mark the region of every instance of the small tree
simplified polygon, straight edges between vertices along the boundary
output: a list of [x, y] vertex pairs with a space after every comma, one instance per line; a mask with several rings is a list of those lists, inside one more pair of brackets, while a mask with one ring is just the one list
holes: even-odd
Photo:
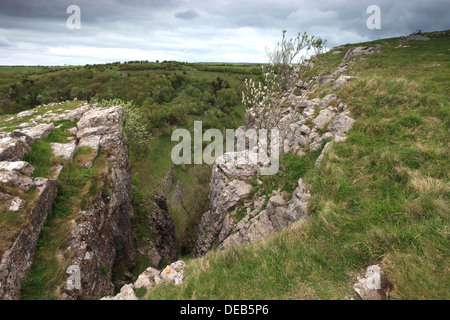
[[[297, 38], [286, 39], [286, 30], [283, 30], [282, 39], [272, 50], [266, 48], [266, 52], [269, 58], [269, 66], [263, 68], [264, 83], [256, 83], [251, 80], [245, 80], [245, 88], [242, 94], [242, 101], [246, 108], [249, 117], [253, 126], [259, 129], [266, 129], [277, 128], [281, 134], [280, 155], [280, 162], [282, 169], [285, 169], [284, 160], [284, 148], [283, 144], [291, 124], [296, 120], [299, 115], [299, 103], [291, 107], [282, 97], [302, 75], [303, 63], [308, 54], [312, 51], [316, 54], [322, 52], [327, 41], [315, 36], [309, 37], [306, 33], [298, 33]], [[299, 67], [294, 71], [293, 61], [303, 51], [304, 51], [298, 60]], [[287, 108], [291, 108], [290, 112], [286, 112]]]
[[142, 120], [143, 118], [141, 113], [139, 109], [130, 101], [126, 102], [119, 99], [112, 99], [110, 100], [102, 100], [99, 104], [100, 107], [107, 107], [120, 106], [125, 110], [125, 115], [123, 125], [125, 135], [127, 139], [128, 144], [135, 152], [140, 153], [147, 150], [148, 144], [151, 138], [151, 133], [148, 132], [146, 127]]

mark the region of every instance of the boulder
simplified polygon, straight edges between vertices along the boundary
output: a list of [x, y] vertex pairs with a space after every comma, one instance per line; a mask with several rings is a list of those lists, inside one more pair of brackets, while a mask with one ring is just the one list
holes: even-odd
[[15, 131], [8, 133], [0, 138], [0, 161], [17, 161], [22, 159], [25, 154], [31, 150], [31, 146], [33, 139], [29, 136], [19, 131]]
[[154, 285], [155, 281], [155, 277], [159, 276], [160, 272], [152, 267], [148, 267], [144, 272], [140, 274], [137, 280], [135, 281], [134, 286], [135, 288], [139, 288], [144, 287], [147, 289]]
[[337, 96], [334, 94], [329, 94], [326, 96], [320, 101], [319, 106], [319, 107], [321, 110], [327, 108], [330, 104], [333, 101], [337, 100]]
[[[328, 108], [320, 111], [319, 115], [313, 120], [313, 122], [317, 128], [321, 129], [325, 129], [326, 125], [332, 121], [336, 115], [336, 113]], [[330, 131], [332, 130], [327, 130]]]
[[368, 267], [365, 273], [362, 277], [358, 277], [358, 282], [354, 284], [353, 288], [363, 300], [382, 300], [384, 295], [382, 291], [382, 278], [381, 269], [380, 265], [373, 265]]
[[45, 124], [40, 124], [36, 126], [23, 129], [19, 130], [21, 132], [31, 137], [33, 141], [39, 139], [41, 139], [47, 137], [54, 128], [55, 128], [53, 123], [48, 124], [44, 123]]
[[345, 133], [349, 131], [352, 127], [354, 123], [354, 119], [347, 115], [351, 112], [347, 111], [344, 111], [334, 118], [334, 120], [328, 125], [327, 130], [332, 132], [332, 133], [336, 135]]
[[0, 161], [0, 171], [13, 171], [29, 176], [33, 173], [34, 169], [28, 162], [22, 161], [15, 161], [11, 162], [5, 161]]

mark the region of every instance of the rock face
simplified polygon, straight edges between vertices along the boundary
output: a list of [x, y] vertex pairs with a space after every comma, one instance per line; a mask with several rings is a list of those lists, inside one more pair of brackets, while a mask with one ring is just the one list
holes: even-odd
[[77, 136], [80, 141], [79, 145], [83, 140], [95, 138], [98, 142], [97, 151], [105, 152], [109, 160], [108, 171], [102, 180], [110, 182], [107, 192], [101, 192], [100, 196], [94, 201], [89, 209], [80, 212], [80, 216], [75, 222], [69, 236], [69, 246], [67, 250], [75, 254], [67, 271], [67, 280], [62, 299], [90, 299], [99, 297], [106, 294], [111, 294], [113, 290], [111, 279], [112, 270], [116, 268], [131, 269], [135, 264], [136, 257], [135, 255], [134, 240], [131, 223], [133, 216], [131, 184], [131, 171], [122, 123], [124, 112], [120, 106], [107, 109], [90, 111], [84, 114], [78, 123], [78, 131]]
[[[267, 198], [258, 194], [258, 186], [254, 184], [258, 179], [261, 169], [259, 165], [242, 165], [226, 164], [222, 160], [233, 153], [226, 154], [217, 159], [212, 171], [209, 196], [210, 204], [210, 210], [203, 215], [199, 227], [196, 243], [194, 247], [194, 256], [200, 256], [213, 248], [223, 249], [233, 245], [258, 241], [289, 225], [306, 217], [310, 195], [302, 180], [298, 180], [298, 186], [291, 196], [276, 190]], [[314, 166], [319, 166], [327, 152], [333, 143], [341, 142], [347, 139], [346, 133], [351, 129], [355, 121], [351, 116], [346, 104], [340, 100], [336, 94], [330, 93], [322, 99], [316, 98], [310, 100], [308, 97], [312, 82], [297, 81], [295, 85], [284, 93], [281, 98], [283, 102], [289, 106], [283, 112], [283, 116], [279, 121], [282, 127], [289, 123], [287, 132], [281, 146], [285, 152], [294, 152], [300, 157], [309, 152], [319, 151], [322, 147], [322, 151]], [[339, 67], [329, 76], [318, 78], [319, 87], [329, 83], [334, 82], [332, 90], [337, 90], [346, 85], [351, 77], [342, 75], [360, 54], [371, 54], [380, 48], [376, 47], [359, 47], [348, 50]], [[245, 130], [254, 128], [255, 119], [247, 112]], [[292, 114], [294, 120], [290, 121]]]
[[30, 213], [30, 220], [18, 235], [13, 244], [1, 257], [0, 264], [0, 300], [15, 300], [20, 299], [20, 287], [21, 281], [25, 279], [33, 261], [39, 234], [50, 211], [57, 192], [57, 181], [40, 178], [36, 178], [35, 185], [38, 191], [37, 199], [33, 208]]
[[148, 246], [140, 249], [142, 253], [146, 255], [151, 259], [153, 266], [159, 267], [162, 261], [175, 261], [177, 258], [177, 253], [175, 245], [175, 226], [173, 221], [168, 212], [168, 208], [165, 196], [161, 194], [154, 197], [154, 209], [148, 220], [150, 228], [156, 236], [156, 240], [153, 244], [153, 246]]
[[[210, 210], [202, 216], [196, 243], [194, 247], [194, 256], [199, 256], [204, 254], [211, 248], [224, 227], [224, 219], [226, 218], [228, 210], [234, 208], [239, 201], [252, 190], [252, 186], [246, 183], [245, 180], [254, 176], [261, 170], [258, 165], [245, 165], [238, 168], [232, 164], [222, 163], [219, 159], [213, 167], [209, 194], [210, 206]], [[223, 157], [227, 157], [226, 153]]]
[[[290, 200], [286, 201], [284, 195], [279, 192], [274, 191], [265, 209], [261, 211], [261, 206], [259, 206], [241, 221], [245, 223], [237, 223], [228, 233], [227, 237], [219, 244], [219, 249], [223, 249], [236, 244], [251, 243], [259, 241], [284, 228], [299, 220], [306, 218], [308, 210], [308, 201], [311, 195], [304, 185], [301, 178], [298, 182], [298, 186], [294, 192]], [[224, 233], [222, 237], [226, 235]]]
[[[248, 164], [237, 167], [231, 163], [227, 164], [219, 159], [213, 167], [209, 197], [211, 205], [210, 210], [202, 216], [196, 243], [194, 249], [194, 256], [201, 256], [215, 246], [223, 249], [235, 244], [256, 242], [289, 225], [305, 217], [307, 213], [307, 202], [310, 195], [300, 178], [298, 187], [290, 200], [285, 200], [288, 196], [275, 191], [270, 198], [266, 207], [264, 208], [265, 196], [254, 199], [245, 200], [253, 189], [248, 180], [257, 177], [261, 167], [257, 164]], [[236, 208], [243, 203], [245, 208]], [[228, 153], [222, 156], [227, 157]]]

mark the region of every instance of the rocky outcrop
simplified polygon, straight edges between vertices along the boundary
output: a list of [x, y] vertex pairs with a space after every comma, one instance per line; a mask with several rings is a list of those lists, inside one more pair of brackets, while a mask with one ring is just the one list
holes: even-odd
[[[6, 251], [0, 253], [0, 299], [19, 299], [21, 283], [26, 277], [32, 264], [39, 236], [57, 193], [57, 180], [31, 177], [34, 169], [29, 163], [21, 160], [27, 152], [31, 151], [32, 145], [35, 140], [42, 139], [48, 136], [55, 127], [51, 120], [74, 120], [80, 117], [91, 107], [86, 103], [75, 110], [65, 110], [49, 111], [43, 115], [32, 116], [46, 106], [39, 106], [32, 110], [27, 110], [6, 120], [10, 121], [14, 119], [29, 121], [17, 125], [22, 129], [0, 134], [0, 181], [6, 186], [6, 191], [0, 192], [0, 200], [7, 203], [6, 210], [15, 212], [24, 210], [28, 211], [19, 214], [26, 214], [27, 219], [12, 240], [11, 245]], [[55, 154], [69, 160], [75, 151], [74, 142], [67, 144], [54, 144], [52, 149]], [[24, 200], [15, 195], [21, 194], [26, 192], [33, 197]], [[58, 176], [63, 166], [59, 166], [55, 171], [55, 176]], [[62, 104], [62, 103], [49, 105], [51, 106]], [[57, 113], [63, 111], [62, 115]]]
[[[308, 201], [310, 198], [310, 193], [304, 185], [302, 179], [300, 179], [297, 187], [289, 201], [285, 201], [286, 195], [277, 191], [274, 191], [265, 209], [261, 211], [260, 205], [254, 210], [249, 212], [242, 220], [231, 228], [229, 226], [226, 233], [222, 233], [220, 241], [219, 249], [223, 249], [236, 244], [251, 243], [259, 241], [284, 228], [302, 219], [306, 218], [308, 210]], [[264, 203], [261, 200], [258, 204]]]
[[398, 40], [403, 41], [418, 40], [422, 41], [426, 41], [430, 40], [430, 38], [420, 33], [422, 32], [418, 31], [407, 36], [403, 36]]
[[339, 66], [332, 74], [327, 76], [319, 77], [319, 85], [323, 86], [336, 80], [333, 86], [333, 89], [336, 90], [340, 88], [345, 85], [350, 77], [339, 77], [345, 72], [346, 72], [350, 64], [356, 61], [356, 58], [362, 54], [371, 54], [379, 49], [380, 47], [379, 45], [372, 47], [356, 47], [348, 50], [341, 62]]
[[[267, 198], [258, 193], [258, 179], [261, 169], [261, 165], [238, 165], [221, 161], [227, 157], [234, 157], [233, 153], [227, 153], [223, 156], [218, 158], [213, 166], [209, 197], [210, 203], [210, 210], [203, 215], [200, 224], [194, 251], [194, 256], [200, 256], [213, 248], [223, 249], [236, 244], [249, 243], [261, 240], [289, 225], [306, 217], [310, 195], [301, 178], [298, 182], [298, 186], [292, 195], [277, 191]], [[294, 86], [286, 91], [281, 97], [282, 103], [289, 105], [283, 112], [279, 127], [285, 127], [289, 126], [281, 145], [285, 153], [293, 152], [301, 157], [307, 153], [322, 150], [315, 163], [316, 167], [320, 165], [333, 142], [341, 142], [347, 139], [346, 133], [352, 128], [354, 121], [346, 105], [336, 94], [330, 93], [322, 99], [317, 98], [311, 99], [307, 98], [314, 83], [298, 80]], [[333, 90], [337, 90], [345, 86], [352, 77], [342, 75], [360, 54], [369, 54], [378, 50], [379, 46], [373, 47], [358, 47], [348, 50], [339, 67], [329, 76], [317, 78], [319, 87], [334, 81]], [[254, 128], [254, 117], [247, 112], [245, 129]]]
[[21, 129], [20, 132], [27, 135], [32, 138], [33, 141], [47, 137], [50, 133], [55, 127], [53, 123], [44, 123], [32, 127], [24, 128], [26, 129]]
[[183, 283], [184, 269], [186, 265], [184, 261], [180, 260], [175, 262], [168, 265], [161, 271], [159, 271], [151, 267], [147, 268], [144, 272], [140, 274], [137, 280], [132, 284], [127, 284], [123, 286], [118, 294], [114, 296], [107, 296], [99, 300], [139, 300], [135, 293], [134, 289], [139, 289], [144, 288], [147, 290], [153, 287], [165, 282], [174, 283], [175, 285], [179, 285]]
[[[210, 202], [210, 210], [203, 215], [199, 227], [198, 235], [194, 249], [194, 256], [199, 256], [205, 254], [213, 245], [224, 227], [224, 222], [228, 211], [234, 208], [242, 198], [252, 190], [252, 186], [244, 180], [256, 176], [260, 169], [259, 165], [254, 165], [248, 164], [237, 167], [231, 163], [224, 163], [218, 159], [212, 170], [212, 176], [210, 184], [209, 198]], [[229, 154], [225, 154], [221, 157], [227, 157]]]
[[[77, 137], [79, 141], [78, 148], [83, 141], [98, 141], [92, 147], [96, 148], [96, 152], [104, 152], [108, 160], [108, 169], [102, 178], [104, 183], [108, 182], [108, 188], [101, 193], [88, 209], [80, 212], [80, 216], [75, 220], [68, 239], [69, 243], [67, 250], [74, 254], [70, 265], [67, 270], [67, 279], [64, 292], [60, 298], [67, 299], [90, 299], [99, 297], [106, 294], [111, 294], [113, 290], [111, 279], [112, 271], [117, 268], [128, 269], [133, 268], [136, 259], [133, 234], [131, 225], [133, 216], [131, 184], [131, 170], [122, 123], [124, 112], [121, 107], [113, 107], [108, 109], [93, 110], [85, 113], [78, 123]], [[96, 155], [91, 154], [92, 162]]]
[[57, 190], [57, 181], [40, 178], [34, 178], [33, 182], [38, 192], [37, 199], [30, 213], [30, 220], [18, 235], [13, 244], [1, 257], [0, 264], [0, 299], [5, 300], [15, 300], [20, 299], [20, 293], [21, 283], [26, 277], [33, 261], [34, 256], [39, 235], [56, 196]]
[[31, 150], [31, 145], [33, 141], [31, 137], [19, 131], [14, 131], [0, 136], [0, 161], [17, 161], [22, 159], [25, 154]]
[[362, 54], [370, 54], [374, 52], [380, 48], [380, 47], [378, 44], [377, 46], [371, 47], [356, 47], [349, 50], [348, 51], [345, 55], [341, 63], [342, 64], [349, 60], [357, 57]]

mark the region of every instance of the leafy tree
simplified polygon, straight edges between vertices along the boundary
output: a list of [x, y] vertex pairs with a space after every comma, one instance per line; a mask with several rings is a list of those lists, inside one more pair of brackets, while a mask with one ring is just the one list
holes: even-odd
[[145, 152], [148, 146], [148, 144], [151, 138], [151, 134], [148, 132], [144, 123], [142, 120], [143, 119], [142, 115], [140, 111], [131, 101], [125, 102], [119, 99], [112, 99], [110, 100], [103, 100], [98, 103], [100, 107], [104, 107], [106, 108], [116, 106], [121, 106], [125, 112], [125, 116], [123, 124], [124, 130], [125, 136], [126, 134], [128, 144], [132, 150], [139, 154]]
[[[298, 118], [299, 112], [299, 104], [292, 106], [283, 99], [283, 96], [302, 75], [303, 62], [311, 51], [315, 53], [322, 52], [326, 41], [319, 37], [309, 36], [305, 33], [298, 33], [297, 38], [286, 39], [286, 30], [282, 31], [282, 39], [272, 50], [265, 48], [269, 59], [269, 66], [262, 67], [263, 79], [263, 83], [245, 79], [245, 87], [242, 93], [242, 102], [245, 106], [247, 111], [247, 120], [259, 129], [268, 129], [277, 128], [280, 133], [280, 162], [282, 169], [285, 169], [284, 160], [284, 151], [283, 144], [291, 124]], [[293, 61], [297, 58], [303, 49], [304, 54], [300, 56], [298, 68], [294, 69]], [[290, 112], [286, 114], [287, 108], [291, 108]]]

